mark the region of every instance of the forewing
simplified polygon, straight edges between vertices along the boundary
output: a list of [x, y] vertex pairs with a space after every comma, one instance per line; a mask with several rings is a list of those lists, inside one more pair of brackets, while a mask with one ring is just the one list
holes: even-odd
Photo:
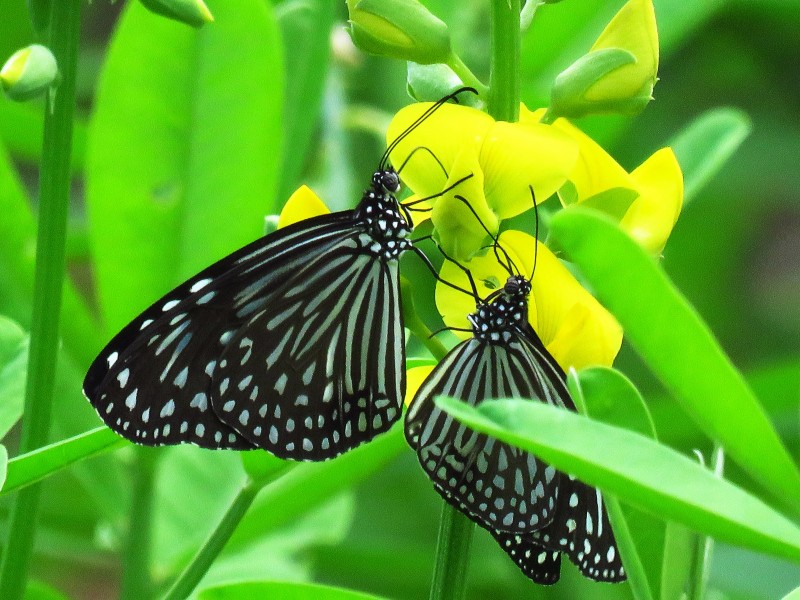
[[310, 219], [266, 236], [224, 258], [176, 288], [148, 308], [112, 339], [91, 365], [84, 380], [84, 392], [104, 422], [123, 437], [140, 444], [157, 445], [191, 442], [204, 448], [252, 449], [253, 444], [217, 417], [210, 406], [209, 389], [219, 355], [223, 353], [232, 334], [251, 319], [253, 312], [279, 300], [287, 282], [298, 267], [320, 262], [332, 246], [357, 235], [354, 213], [347, 211]]
[[284, 458], [300, 460], [322, 460], [332, 458], [371, 439], [390, 428], [399, 417], [405, 384], [403, 327], [400, 309], [396, 260], [385, 262], [363, 251], [363, 246], [349, 240], [328, 253], [325, 263], [299, 272], [290, 283], [279, 308], [259, 312], [233, 336], [215, 371], [212, 404], [218, 416], [256, 445]]
[[448, 396], [463, 400], [474, 406], [487, 399], [511, 397], [542, 401], [563, 406], [566, 390], [561, 379], [542, 368], [529, 342], [521, 335], [514, 335], [507, 344], [491, 344], [474, 339], [463, 342], [449, 353], [423, 384], [412, 402], [406, 417], [406, 437], [437, 490], [449, 502], [458, 507], [487, 529], [521, 532], [534, 531], [550, 522], [557, 497], [560, 473], [531, 454], [471, 430], [436, 407], [432, 400], [437, 396]]

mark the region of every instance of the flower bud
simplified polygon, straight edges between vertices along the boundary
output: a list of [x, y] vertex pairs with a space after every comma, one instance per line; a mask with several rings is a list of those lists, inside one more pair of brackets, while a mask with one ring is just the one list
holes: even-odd
[[349, 0], [348, 4], [351, 36], [356, 46], [369, 53], [411, 61], [422, 64], [446, 63], [451, 53], [449, 32], [446, 24], [430, 13], [426, 7], [416, 0]]
[[579, 59], [557, 77], [552, 93], [551, 111], [553, 115], [574, 118], [593, 113], [608, 112], [635, 114], [641, 111], [652, 98], [653, 88], [656, 82], [659, 56], [658, 37], [652, 0], [630, 0], [615, 16], [605, 29], [587, 54]]
[[8, 96], [12, 99], [18, 101], [24, 101], [39, 96], [45, 92], [56, 82], [58, 75], [58, 68], [55, 58], [48, 48], [35, 44], [16, 51], [6, 62], [0, 71], [0, 83]]
[[146, 8], [152, 12], [189, 25], [196, 28], [199, 28], [206, 24], [214, 21], [213, 16], [203, 1], [204, 0], [141, 0], [141, 2]]

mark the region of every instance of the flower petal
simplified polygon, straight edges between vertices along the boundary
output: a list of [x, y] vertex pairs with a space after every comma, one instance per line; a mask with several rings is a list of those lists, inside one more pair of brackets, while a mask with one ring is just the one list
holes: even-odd
[[499, 227], [499, 221], [488, 205], [484, 193], [484, 176], [472, 147], [465, 147], [455, 160], [450, 170], [450, 176], [445, 183], [445, 189], [451, 186], [457, 181], [469, 175], [469, 179], [451, 189], [434, 201], [431, 217], [432, 222], [436, 230], [436, 239], [446, 254], [459, 261], [469, 260], [484, 246], [489, 234], [495, 235]]
[[641, 196], [635, 200], [621, 221], [621, 225], [644, 248], [654, 253], [661, 252], [670, 233], [679, 216], [683, 200], [683, 176], [675, 154], [670, 148], [663, 148], [655, 153], [630, 174]]
[[656, 80], [659, 60], [659, 45], [655, 14], [652, 0], [630, 0], [619, 11], [601, 34], [590, 51], [608, 48], [619, 48], [629, 51], [636, 59], [635, 63], [623, 66], [601, 79], [586, 92], [585, 96], [587, 100], [607, 103], [611, 99], [625, 100], [635, 96], [645, 94], [649, 97]]
[[567, 135], [551, 126], [535, 122], [519, 123], [496, 122], [485, 137], [480, 150], [480, 164], [484, 172], [486, 197], [489, 205], [500, 219], [506, 219], [530, 209], [534, 202], [529, 186], [533, 187], [537, 203], [546, 200], [562, 186], [573, 169], [578, 158], [578, 144]]
[[301, 185], [289, 198], [281, 211], [278, 222], [278, 229], [312, 217], [330, 213], [330, 211], [320, 198], [306, 185]]
[[409, 406], [419, 388], [435, 367], [433, 366], [420, 366], [411, 368], [406, 371], [406, 394], [404, 400], [405, 405]]
[[509, 230], [500, 235], [500, 243], [520, 259], [514, 261], [524, 270], [523, 274], [529, 277], [532, 268], [534, 243], [538, 244], [535, 271], [531, 279], [532, 290], [529, 304], [536, 310], [529, 309], [529, 320], [546, 347], [565, 370], [571, 367], [580, 368], [591, 364], [610, 365], [621, 347], [622, 330], [619, 324], [575, 278], [558, 258], [543, 244], [524, 232]]
[[[426, 117], [413, 131], [397, 144], [390, 155], [391, 162], [401, 173], [402, 181], [417, 194], [424, 197], [434, 195], [443, 189], [456, 159], [465, 148], [472, 147], [476, 155], [483, 137], [494, 122], [492, 118], [479, 110], [464, 106], [448, 103], [439, 107], [436, 112]], [[426, 102], [409, 105], [398, 111], [392, 120], [387, 131], [387, 143], [391, 144], [414, 124], [433, 103]]]

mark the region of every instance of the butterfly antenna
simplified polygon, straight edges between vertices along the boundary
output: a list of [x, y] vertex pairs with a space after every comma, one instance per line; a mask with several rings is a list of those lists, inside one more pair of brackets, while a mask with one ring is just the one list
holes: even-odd
[[391, 153], [404, 138], [406, 137], [425, 120], [447, 102], [451, 100], [458, 102], [458, 95], [465, 92], [470, 92], [477, 95], [479, 93], [474, 88], [468, 87], [462, 87], [447, 95], [440, 99], [427, 109], [403, 132], [390, 144], [381, 159], [379, 169], [384, 170], [388, 163], [388, 159]]
[[[406, 203], [405, 206], [410, 208], [419, 203], [434, 199], [444, 195], [444, 194], [460, 185], [474, 176], [474, 174], [470, 173], [459, 179], [439, 192], [430, 196], [415, 199], [414, 201]], [[423, 211], [427, 211], [431, 209], [417, 209]]]
[[435, 245], [444, 258], [458, 267], [465, 273], [469, 280], [472, 290], [472, 295], [476, 302], [476, 303], [480, 303], [481, 299], [473, 275], [469, 269], [458, 261], [451, 257], [443, 250], [439, 244]]
[[429, 336], [429, 338], [433, 338], [433, 337], [446, 331], [456, 331], [468, 333], [472, 333], [472, 329], [456, 327], [445, 326], [433, 332]]
[[433, 159], [440, 167], [446, 179], [449, 177], [448, 173], [445, 167], [432, 150], [425, 146], [418, 146], [412, 150], [406, 158], [398, 169], [396, 169], [397, 174], [400, 175], [412, 157], [419, 151], [424, 151], [428, 152]]
[[[427, 256], [419, 247], [412, 245], [411, 250], [421, 259], [423, 263], [429, 270], [437, 281], [449, 287], [472, 297], [475, 297], [477, 293], [474, 282], [470, 275], [470, 281], [473, 288], [473, 293], [457, 285], [442, 278], [438, 273]], [[425, 236], [425, 237], [414, 240], [415, 243], [426, 239], [430, 239], [432, 236]]]
[[[499, 243], [498, 237], [490, 231], [467, 199], [459, 195], [453, 196], [467, 206], [483, 229], [493, 240], [493, 251], [497, 260], [507, 271], [511, 275], [519, 273], [519, 270], [507, 251]], [[505, 264], [499, 255], [498, 250], [504, 255], [506, 261]]]
[[534, 207], [535, 223], [534, 231], [535, 235], [535, 243], [534, 250], [533, 265], [531, 273], [531, 281], [535, 272], [538, 256], [539, 224], [539, 218], [538, 205], [536, 201], [535, 194], [532, 186], [529, 185]]

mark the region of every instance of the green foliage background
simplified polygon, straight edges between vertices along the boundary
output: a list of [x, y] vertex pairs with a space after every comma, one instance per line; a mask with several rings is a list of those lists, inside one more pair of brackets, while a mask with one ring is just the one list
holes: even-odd
[[[265, 214], [275, 214], [298, 183], [307, 182], [336, 210], [355, 203], [384, 148], [380, 129], [405, 102], [406, 64], [359, 54], [344, 33], [345, 6], [323, 0], [208, 0], [217, 22], [200, 33], [147, 13], [136, 3], [111, 5], [97, 0], [84, 6], [79, 73], [79, 114], [74, 133], [74, 185], [68, 241], [70, 285], [65, 294], [52, 438], [54, 442], [96, 427], [100, 422], [79, 391], [83, 373], [102, 344], [131, 317], [188, 275], [262, 233]], [[795, 61], [800, 52], [800, 4], [789, 0], [709, 0], [695, 3], [655, 0], [662, 50], [656, 98], [639, 118], [595, 117], [580, 123], [627, 168], [633, 168], [708, 109], [730, 105], [750, 117], [752, 133], [719, 173], [686, 206], [664, 253], [664, 266], [743, 371], [795, 459], [800, 449], [800, 169], [800, 82]], [[298, 467], [261, 493], [202, 584], [204, 588], [236, 580], [319, 582], [389, 597], [416, 598], [428, 596], [440, 503], [397, 431], [333, 463]], [[246, 476], [237, 454], [184, 447], [147, 451], [126, 447], [74, 465], [45, 481], [43, 506], [36, 544], [31, 598], [103, 598], [116, 596], [129, 547], [143, 541], [149, 548], [149, 571], [156, 589], [168, 587], [227, 509]], [[43, 107], [0, 100], [0, 312], [11, 321], [0, 321], [0, 431], [11, 456], [16, 456], [26, 338], [30, 318], [36, 198]], [[546, 105], [553, 77], [586, 50], [623, 1], [568, 0], [542, 8], [523, 40], [523, 99], [530, 108]], [[469, 572], [469, 597], [630, 598], [629, 586], [595, 586], [566, 565], [560, 585], [545, 589], [531, 585], [483, 531], [476, 532]], [[790, 563], [718, 543], [711, 564], [708, 598], [775, 599], [800, 584], [800, 568]], [[660, 440], [688, 455], [696, 447], [708, 457], [712, 446], [626, 346], [616, 366], [632, 379], [648, 401]], [[475, 72], [485, 77], [488, 69], [488, 1], [430, 1], [424, 3], [450, 26], [456, 50]], [[0, 0], [0, 57], [35, 40], [24, 0]], [[417, 285], [418, 310], [431, 321], [436, 310], [419, 302], [431, 293]], [[202, 591], [203, 598], [247, 597], [245, 591]], [[727, 473], [736, 484], [759, 491], [733, 466]], [[431, 279], [410, 262], [404, 266], [416, 282]], [[0, 526], [7, 522], [9, 496], [0, 497]]]

